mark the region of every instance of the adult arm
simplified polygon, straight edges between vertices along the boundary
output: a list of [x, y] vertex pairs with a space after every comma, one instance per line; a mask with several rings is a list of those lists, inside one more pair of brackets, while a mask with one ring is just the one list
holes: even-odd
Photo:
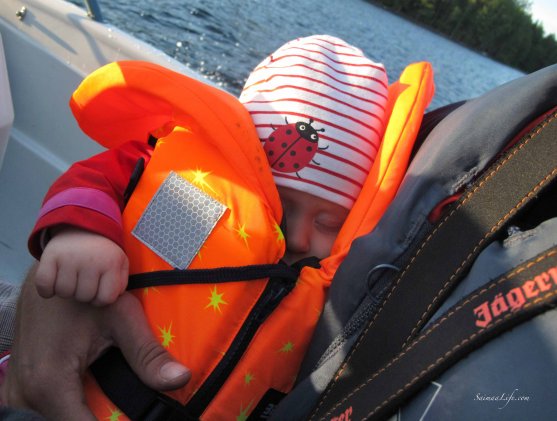
[[0, 354], [4, 353], [10, 349], [12, 345], [14, 336], [15, 320], [16, 308], [17, 302], [20, 292], [20, 286], [3, 281], [0, 281]]

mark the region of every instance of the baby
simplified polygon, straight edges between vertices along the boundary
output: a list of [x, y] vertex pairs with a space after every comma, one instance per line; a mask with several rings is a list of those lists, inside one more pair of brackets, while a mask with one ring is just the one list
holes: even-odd
[[[257, 66], [248, 79], [240, 99], [250, 114], [270, 166], [283, 210], [282, 226], [286, 245], [285, 261], [290, 264], [311, 256], [323, 259], [330, 255], [336, 238], [360, 192], [376, 156], [384, 132], [387, 95], [387, 78], [383, 67], [366, 58], [361, 51], [336, 38], [328, 36], [314, 36], [295, 40], [286, 44]], [[171, 396], [195, 416], [206, 415], [208, 419], [227, 419], [254, 410], [270, 389], [286, 394], [291, 388], [316, 320], [313, 315], [320, 310], [325, 286], [305, 279], [303, 271], [297, 284], [294, 279], [285, 287], [284, 280], [266, 276], [258, 281], [178, 285], [179, 293], [171, 287], [141, 297], [149, 321], [161, 335], [163, 346], [176, 353], [194, 374], [187, 386]], [[160, 170], [160, 158], [168, 148], [183, 148], [166, 162], [181, 166], [177, 173], [206, 156], [192, 152], [188, 129], [183, 129], [183, 138], [172, 137], [175, 132], [159, 141], [131, 141], [72, 166], [50, 189], [30, 240], [30, 249], [40, 260], [35, 280], [39, 294], [45, 297], [60, 296], [95, 305], [107, 305], [117, 300], [127, 287], [130, 263], [133, 270], [143, 263], [152, 277], [152, 247], [140, 253], [131, 244], [128, 257], [122, 237], [130, 238], [130, 231], [124, 232], [122, 218], [139, 209], [145, 216], [158, 193], [146, 195], [140, 181], [126, 208], [129, 180], [137, 178], [137, 162], [147, 164], [142, 181], [153, 182], [152, 174]], [[278, 259], [284, 247], [282, 235], [275, 222], [276, 233], [261, 235], [259, 247], [280, 250], [273, 255]], [[224, 259], [236, 258], [241, 251], [230, 244], [238, 238], [225, 237], [222, 253], [213, 254], [213, 262], [225, 267]], [[175, 232], [180, 230], [179, 224], [151, 219], [149, 234], [157, 242], [162, 230]], [[260, 215], [265, 209], [264, 204], [242, 209], [251, 221], [270, 221]], [[101, 419], [109, 406], [103, 394], [100, 401], [87, 401]], [[203, 259], [198, 254], [193, 262], [204, 269], [208, 259], [211, 236]], [[250, 133], [254, 148], [265, 159], [252, 129]], [[248, 233], [235, 225], [226, 232], [237, 231], [247, 241]], [[145, 210], [132, 205], [140, 200], [148, 204]], [[234, 102], [249, 123], [249, 118], [241, 104]], [[208, 187], [202, 194], [214, 193], [216, 203], [219, 195]], [[192, 126], [192, 137], [203, 133]], [[299, 310], [300, 300], [307, 308], [307, 313]], [[220, 142], [238, 141], [224, 137]], [[88, 400], [97, 393], [86, 393]], [[188, 166], [181, 165], [188, 158]]]
[[[258, 65], [248, 79], [240, 98], [252, 117], [270, 164], [283, 207], [286, 244], [285, 262], [292, 263], [305, 257], [315, 256], [321, 259], [329, 255], [335, 239], [360, 191], [377, 153], [384, 130], [387, 95], [387, 77], [384, 67], [366, 58], [360, 50], [337, 38], [323, 35], [297, 39], [284, 45]], [[58, 296], [99, 305], [111, 304], [126, 290], [128, 276], [128, 260], [119, 238], [118, 228], [113, 221], [124, 206], [124, 191], [138, 156], [148, 162], [152, 145], [135, 143], [115, 156], [111, 151], [75, 165], [55, 183], [46, 196], [40, 217], [30, 238], [30, 249], [40, 260], [35, 282], [40, 295], [44, 297]], [[87, 195], [100, 190], [112, 211], [100, 213], [92, 206], [87, 210], [87, 200], [79, 200], [79, 205], [52, 206], [64, 191], [76, 191], [81, 188], [80, 194]]]
[[385, 108], [387, 100], [387, 77], [384, 67], [366, 58], [360, 50], [337, 38], [323, 35], [293, 40], [280, 48], [256, 67], [245, 84], [240, 100], [249, 110], [269, 160], [284, 210], [287, 247], [285, 260], [292, 262], [308, 256], [323, 258], [329, 255], [335, 239], [360, 191], [377, 153], [385, 127]]

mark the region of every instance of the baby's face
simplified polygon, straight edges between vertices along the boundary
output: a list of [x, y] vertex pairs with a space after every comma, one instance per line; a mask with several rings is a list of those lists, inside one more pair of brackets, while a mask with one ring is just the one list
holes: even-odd
[[321, 259], [329, 256], [334, 241], [348, 214], [348, 210], [337, 204], [297, 190], [279, 186], [278, 189], [282, 204], [286, 223], [286, 251], [284, 259], [287, 263], [291, 264], [305, 257], [315, 256]]

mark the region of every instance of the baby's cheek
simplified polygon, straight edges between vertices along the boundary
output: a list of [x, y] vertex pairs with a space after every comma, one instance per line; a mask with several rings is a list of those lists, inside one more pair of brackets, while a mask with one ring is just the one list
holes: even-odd
[[312, 254], [316, 256], [320, 259], [322, 259], [329, 256], [334, 242], [336, 238], [336, 234], [330, 233], [315, 233], [312, 243]]

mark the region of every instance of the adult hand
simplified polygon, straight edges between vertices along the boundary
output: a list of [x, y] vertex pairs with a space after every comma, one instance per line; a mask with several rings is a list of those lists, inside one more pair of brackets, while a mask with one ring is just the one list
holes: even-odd
[[157, 390], [170, 390], [183, 386], [190, 378], [190, 371], [171, 357], [154, 337], [148, 326], [139, 301], [132, 294], [124, 293], [114, 304], [104, 307], [97, 307], [57, 297], [46, 299], [39, 296], [33, 283], [34, 271], [22, 287], [16, 323], [16, 336], [8, 370], [8, 375], [1, 392], [4, 404], [15, 407], [25, 407], [33, 409], [50, 419], [63, 420], [94, 420], [92, 413], [87, 408], [83, 394], [82, 377], [87, 368], [106, 349], [113, 344], [120, 347], [129, 364], [145, 384]]

